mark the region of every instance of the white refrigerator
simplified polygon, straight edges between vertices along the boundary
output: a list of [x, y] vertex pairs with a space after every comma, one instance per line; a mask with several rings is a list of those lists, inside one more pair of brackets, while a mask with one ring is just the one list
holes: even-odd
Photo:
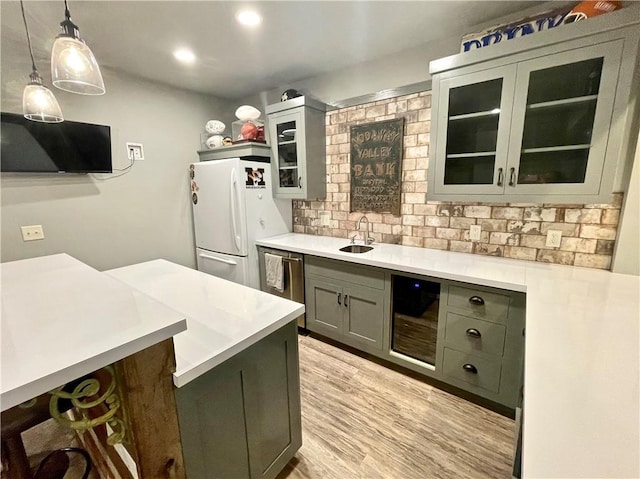
[[192, 205], [195, 233], [195, 240], [198, 270], [260, 290], [258, 258], [255, 240], [291, 231], [292, 214], [291, 200], [273, 199], [271, 178], [270, 163], [232, 158], [190, 164]]

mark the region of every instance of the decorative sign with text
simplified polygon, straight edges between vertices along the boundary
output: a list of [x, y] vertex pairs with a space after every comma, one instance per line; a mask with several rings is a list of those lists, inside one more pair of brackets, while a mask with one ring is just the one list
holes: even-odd
[[401, 207], [401, 166], [403, 147], [403, 130], [404, 118], [352, 126], [350, 130], [351, 152], [351, 200], [350, 211], [385, 213], [400, 215]]

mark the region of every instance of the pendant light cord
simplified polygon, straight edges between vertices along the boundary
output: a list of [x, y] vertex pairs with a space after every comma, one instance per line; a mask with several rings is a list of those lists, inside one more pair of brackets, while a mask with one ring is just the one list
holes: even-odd
[[[29, 51], [32, 63], [32, 70], [37, 71], [34, 58], [33, 56], [31, 42], [27, 24], [26, 17], [24, 9], [23, 0], [20, 0], [21, 9], [22, 13], [23, 20], [25, 27], [28, 44]], [[66, 4], [66, 0], [65, 1], [65, 6]]]
[[68, 8], [67, 1], [68, 0], [64, 0], [65, 10], [65, 16], [67, 20], [70, 20], [70, 12]]

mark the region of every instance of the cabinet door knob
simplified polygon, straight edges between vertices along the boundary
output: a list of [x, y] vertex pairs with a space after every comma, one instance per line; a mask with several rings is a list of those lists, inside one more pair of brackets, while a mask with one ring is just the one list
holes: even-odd
[[345, 295], [344, 300], [344, 306], [347, 307], [348, 307], [348, 295]]
[[299, 180], [299, 188], [302, 189], [303, 187], [302, 182], [302, 178], [300, 175]]
[[474, 328], [470, 328], [466, 330], [466, 335], [472, 337], [477, 338], [481, 338], [481, 332]]
[[503, 184], [503, 168], [499, 168], [498, 171], [497, 187], [498, 186], [502, 186]]
[[340, 306], [342, 304], [341, 301], [341, 293], [338, 293], [337, 296], [337, 302]]
[[473, 296], [469, 298], [469, 303], [473, 304], [471, 305], [480, 306], [485, 304], [485, 303], [482, 297], [478, 296]]
[[465, 371], [472, 374], [477, 374], [478, 372], [477, 368], [474, 365], [467, 363], [462, 366]]
[[511, 166], [510, 171], [509, 186], [515, 186], [515, 168]]

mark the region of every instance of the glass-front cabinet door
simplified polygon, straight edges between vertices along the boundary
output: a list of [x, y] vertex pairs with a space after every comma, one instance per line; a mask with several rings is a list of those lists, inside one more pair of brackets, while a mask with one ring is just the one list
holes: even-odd
[[270, 136], [272, 143], [272, 148], [274, 159], [274, 178], [273, 182], [275, 193], [295, 193], [303, 189], [304, 167], [304, 148], [301, 144], [304, 140], [303, 111], [295, 111], [277, 115], [273, 115], [269, 119]]
[[513, 119], [505, 194], [586, 194], [598, 191], [604, 165], [621, 49], [616, 41], [578, 50], [573, 50], [520, 63], [518, 69], [513, 110]]
[[272, 151], [271, 168], [273, 180], [273, 196], [282, 199], [324, 199], [326, 195], [326, 143], [325, 120], [326, 105], [308, 97], [300, 96], [277, 104], [267, 105], [266, 110], [268, 121], [269, 142]]
[[447, 127], [438, 129], [436, 143], [436, 193], [489, 194], [503, 194], [508, 151], [509, 128], [511, 120], [511, 106], [510, 101], [514, 93], [515, 65], [446, 79], [441, 82], [437, 118], [438, 123]]

